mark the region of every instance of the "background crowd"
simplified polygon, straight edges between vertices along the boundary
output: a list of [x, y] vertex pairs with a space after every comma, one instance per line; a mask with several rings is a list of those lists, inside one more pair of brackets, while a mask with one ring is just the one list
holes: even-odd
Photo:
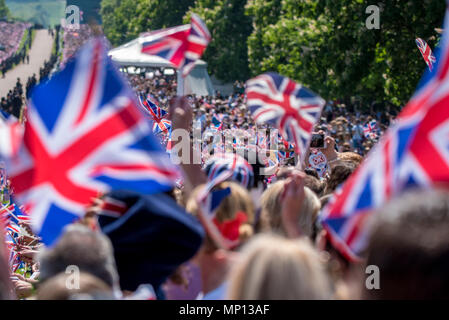
[[[161, 144], [169, 152], [177, 145], [171, 138], [171, 132], [176, 129], [194, 130], [198, 127], [202, 134], [201, 151], [192, 146], [192, 151], [201, 153], [201, 165], [181, 164], [183, 175], [175, 188], [165, 193], [146, 195], [125, 191], [116, 191], [93, 198], [84, 216], [66, 228], [54, 247], [46, 248], [32, 230], [25, 209], [14, 204], [14, 190], [10, 187], [5, 169], [1, 172], [3, 209], [0, 213], [5, 221], [12, 221], [2, 235], [7, 245], [8, 261], [0, 259], [0, 298], [43, 299], [338, 299], [370, 298], [374, 299], [421, 298], [447, 298], [449, 291], [446, 285], [449, 214], [448, 194], [443, 190], [406, 194], [380, 209], [371, 234], [365, 262], [355, 263], [345, 258], [328, 241], [317, 215], [336, 191], [356, 169], [387, 128], [393, 124], [400, 109], [387, 104], [364, 105], [358, 101], [328, 101], [313, 131], [324, 139], [323, 145], [310, 147], [303, 163], [299, 163], [292, 146], [277, 134], [271, 139], [272, 126], [254, 124], [246, 102], [244, 82], [235, 81], [234, 92], [228, 95], [175, 97], [177, 89], [176, 75], [164, 75], [164, 70], [146, 70], [141, 74], [131, 74], [123, 70], [138, 98], [151, 101], [164, 112], [169, 125], [165, 131], [148, 112], [148, 121], [152, 121]], [[212, 185], [211, 191], [226, 195], [217, 205], [213, 222], [205, 223], [200, 198], [203, 188], [214, 182], [221, 173], [227, 173], [227, 179]], [[90, 35], [90, 31], [64, 32], [63, 65]], [[365, 287], [365, 265], [377, 265], [382, 271], [380, 284], [373, 284], [377, 291]], [[23, 96], [23, 87], [19, 79], [16, 87], [2, 108], [14, 114], [18, 96]], [[70, 265], [79, 268], [79, 287], [67, 287], [67, 269]], [[52, 58], [39, 75], [40, 80], [48, 76], [57, 60]], [[26, 95], [38, 81], [33, 76], [26, 84]], [[250, 150], [260, 151], [254, 164], [248, 159]], [[233, 144], [226, 146], [222, 140], [229, 135]], [[269, 130], [269, 135], [258, 134]]]
[[[3, 75], [15, 65], [26, 61], [29, 57], [27, 59], [27, 48], [29, 48], [32, 40], [31, 33], [31, 24], [20, 22], [12, 22], [0, 21], [0, 59], [1, 71]], [[27, 29], [29, 30], [28, 36], [19, 51], [19, 49], [22, 39]]]

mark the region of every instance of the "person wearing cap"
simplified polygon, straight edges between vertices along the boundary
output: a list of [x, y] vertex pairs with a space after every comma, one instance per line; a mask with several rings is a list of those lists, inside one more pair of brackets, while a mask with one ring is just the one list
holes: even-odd
[[203, 241], [204, 231], [199, 221], [180, 207], [172, 197], [164, 193], [149, 195], [144, 195], [129, 191], [112, 191], [107, 196], [124, 205], [125, 209], [121, 216], [99, 215], [98, 221], [102, 232], [111, 239], [120, 282], [121, 290], [134, 291], [142, 284], [152, 284], [159, 300], [164, 298], [161, 286], [181, 265], [192, 258], [198, 251]]

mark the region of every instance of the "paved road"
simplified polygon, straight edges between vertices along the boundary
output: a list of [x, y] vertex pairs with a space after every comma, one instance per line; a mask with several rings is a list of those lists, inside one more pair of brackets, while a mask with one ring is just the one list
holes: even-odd
[[39, 75], [39, 69], [44, 65], [44, 61], [50, 59], [53, 42], [53, 38], [48, 34], [48, 30], [45, 29], [37, 31], [29, 53], [30, 59], [30, 64], [20, 64], [5, 74], [5, 78], [0, 78], [0, 97], [6, 96], [9, 90], [13, 89], [18, 77], [20, 78], [22, 83], [25, 87], [27, 79], [35, 73], [38, 79]]

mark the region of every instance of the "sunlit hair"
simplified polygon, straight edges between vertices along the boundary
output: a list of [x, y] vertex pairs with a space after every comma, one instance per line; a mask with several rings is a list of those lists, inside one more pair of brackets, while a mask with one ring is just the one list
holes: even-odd
[[[242, 243], [253, 235], [254, 231], [252, 226], [254, 222], [254, 206], [247, 190], [237, 183], [227, 181], [219, 184], [220, 185], [215, 186], [213, 190], [222, 190], [229, 187], [231, 190], [231, 194], [224, 199], [222, 201], [216, 211], [215, 216], [219, 222], [223, 222], [235, 219], [238, 212], [243, 212], [246, 216], [248, 220], [239, 227], [239, 239]], [[205, 185], [201, 185], [194, 189], [186, 204], [186, 210], [195, 216], [199, 216], [198, 204], [196, 200], [198, 194]], [[212, 249], [216, 249], [216, 246], [213, 241], [209, 236], [206, 236], [205, 241], [206, 247]]]
[[232, 300], [291, 300], [314, 299], [329, 299], [331, 295], [330, 284], [318, 253], [307, 240], [288, 240], [278, 236], [269, 234], [262, 234], [255, 237], [245, 246], [240, 254], [239, 258], [230, 270], [230, 275], [228, 293], [228, 298]]
[[[261, 215], [268, 221], [269, 227], [272, 231], [283, 234], [286, 234], [282, 226], [281, 215], [282, 196], [285, 186], [286, 180], [281, 180], [270, 186], [263, 194], [261, 200]], [[301, 211], [299, 215], [298, 224], [304, 235], [311, 237], [314, 231], [314, 224], [321, 206], [320, 201], [313, 191], [312, 191], [307, 187], [304, 188], [305, 195], [304, 200], [301, 206]]]

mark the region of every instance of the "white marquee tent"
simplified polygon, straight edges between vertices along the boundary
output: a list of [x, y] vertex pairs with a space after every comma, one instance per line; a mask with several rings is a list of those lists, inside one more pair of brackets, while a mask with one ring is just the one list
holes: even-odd
[[[134, 66], [134, 67], [157, 68], [174, 68], [170, 62], [160, 57], [141, 53], [141, 45], [138, 38], [130, 42], [109, 51], [108, 54], [114, 62], [123, 67], [129, 67]], [[207, 63], [201, 60], [198, 60], [194, 68], [184, 80], [184, 94], [210, 95], [214, 95], [214, 88], [207, 72]], [[178, 73], [178, 83], [180, 76]]]

